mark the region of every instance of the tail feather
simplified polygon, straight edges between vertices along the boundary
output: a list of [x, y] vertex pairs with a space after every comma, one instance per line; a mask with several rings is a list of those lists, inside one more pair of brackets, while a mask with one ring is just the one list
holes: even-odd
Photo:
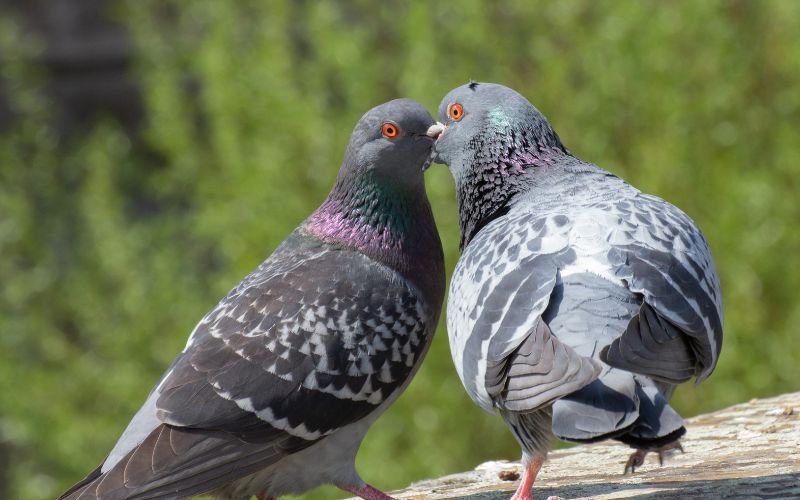
[[225, 431], [206, 430], [174, 427], [169, 425], [160, 425], [147, 438], [112, 467], [103, 474], [99, 468], [61, 496], [59, 500], [78, 500], [101, 499], [105, 500], [172, 499], [212, 491], [226, 484], [258, 471], [274, 463], [287, 454], [304, 448], [314, 443], [275, 430], [274, 440], [267, 443], [247, 443]]
[[630, 373], [607, 367], [598, 379], [581, 389], [555, 402], [553, 406], [553, 433], [561, 439], [577, 442], [594, 442], [616, 436], [627, 431], [639, 417], [639, 400], [635, 381]]
[[637, 377], [637, 393], [640, 401], [639, 410], [639, 417], [633, 427], [626, 433], [617, 437], [617, 439], [635, 448], [644, 450], [660, 448], [677, 440], [685, 434], [686, 430], [683, 424], [683, 419], [668, 403], [666, 398], [653, 383], [639, 383], [640, 377]]
[[561, 439], [577, 442], [594, 442], [613, 438], [639, 449], [655, 449], [675, 441], [685, 433], [682, 417], [669, 406], [666, 397], [651, 379], [611, 368], [606, 370], [595, 382], [553, 403], [553, 433]]
[[74, 485], [60, 496], [59, 495], [58, 500], [64, 500], [68, 498], [78, 498], [79, 496], [77, 493], [92, 483], [98, 478], [102, 475], [101, 466], [99, 466], [88, 474], [85, 478]]

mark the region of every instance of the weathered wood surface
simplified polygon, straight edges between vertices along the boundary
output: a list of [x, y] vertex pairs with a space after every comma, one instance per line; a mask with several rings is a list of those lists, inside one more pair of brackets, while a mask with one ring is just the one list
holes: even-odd
[[[552, 453], [539, 476], [534, 494], [537, 500], [553, 495], [567, 499], [635, 499], [800, 498], [800, 392], [772, 398], [756, 400], [690, 419], [687, 424], [688, 433], [682, 441], [685, 452], [673, 454], [659, 467], [657, 455], [649, 454], [645, 464], [632, 475], [621, 475], [624, 465], [631, 450], [620, 443], [612, 442], [578, 446]], [[507, 499], [514, 492], [516, 481], [502, 480], [500, 476], [512, 477], [521, 470], [518, 463], [501, 461], [482, 464], [473, 471], [418, 483], [391, 495], [403, 499]]]

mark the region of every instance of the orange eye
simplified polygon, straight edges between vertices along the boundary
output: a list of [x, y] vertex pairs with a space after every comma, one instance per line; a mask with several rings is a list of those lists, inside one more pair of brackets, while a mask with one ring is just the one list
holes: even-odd
[[385, 137], [390, 138], [394, 138], [399, 134], [399, 130], [397, 126], [391, 123], [383, 123], [382, 129], [382, 133]]
[[463, 117], [463, 106], [458, 103], [452, 103], [448, 108], [448, 114], [453, 120], [458, 121]]

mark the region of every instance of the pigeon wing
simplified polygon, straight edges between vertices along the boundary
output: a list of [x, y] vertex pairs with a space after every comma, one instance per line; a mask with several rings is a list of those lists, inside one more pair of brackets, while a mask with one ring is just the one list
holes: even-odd
[[612, 366], [647, 375], [659, 380], [673, 384], [687, 381], [694, 375], [699, 383], [711, 374], [719, 357], [722, 339], [722, 299], [719, 281], [707, 242], [693, 221], [679, 209], [655, 196], [639, 194], [632, 199], [622, 200], [610, 207], [619, 217], [619, 223], [608, 236], [611, 244], [609, 259], [617, 277], [625, 281], [632, 292], [641, 294], [644, 299], [640, 312], [632, 320], [625, 332], [602, 352], [601, 357]]
[[96, 477], [87, 477], [88, 482], [69, 498], [140, 498], [176, 497], [208, 491], [260, 469], [371, 413], [403, 386], [424, 352], [434, 325], [427, 324], [432, 316], [414, 288], [393, 272], [356, 252], [316, 245], [291, 248], [291, 239], [206, 315], [194, 331], [186, 347], [154, 391]]
[[467, 391], [477, 404], [491, 412], [495, 406], [506, 410], [525, 411], [536, 409], [585, 386], [597, 377], [601, 368], [596, 361], [579, 355], [570, 347], [553, 336], [541, 316], [546, 309], [557, 280], [559, 267], [574, 259], [574, 252], [569, 245], [569, 220], [564, 215], [540, 215], [512, 212], [507, 216], [494, 221], [481, 230], [466, 248], [454, 272], [448, 306], [448, 328], [454, 361]]

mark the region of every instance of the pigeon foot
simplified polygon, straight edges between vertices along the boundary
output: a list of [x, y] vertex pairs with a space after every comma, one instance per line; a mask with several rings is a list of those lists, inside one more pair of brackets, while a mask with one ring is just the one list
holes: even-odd
[[521, 479], [520, 483], [511, 500], [533, 500], [533, 487], [535, 479], [543, 464], [545, 459], [544, 457], [536, 456], [529, 460]]
[[646, 455], [650, 452], [657, 452], [659, 460], [659, 465], [663, 467], [664, 457], [677, 450], [684, 454], [684, 450], [679, 440], [661, 447], [649, 450], [640, 449], [631, 454], [625, 466], [623, 474], [634, 473], [637, 468], [643, 465]]
[[365, 484], [359, 488], [353, 485], [344, 485], [338, 487], [346, 492], [347, 491], [365, 500], [395, 500], [394, 498], [388, 495], [368, 484]]

